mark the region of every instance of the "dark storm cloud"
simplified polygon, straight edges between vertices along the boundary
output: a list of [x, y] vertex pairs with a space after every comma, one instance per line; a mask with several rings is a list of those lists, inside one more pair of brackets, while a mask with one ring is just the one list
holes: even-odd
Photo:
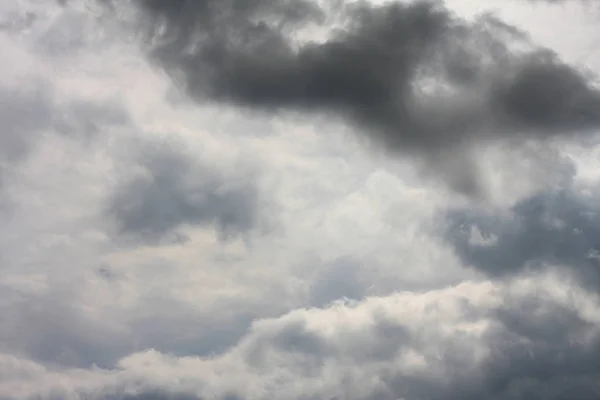
[[468, 210], [453, 210], [448, 214], [449, 228], [445, 235], [446, 239], [453, 245], [458, 255], [467, 263], [492, 276], [502, 276], [516, 274], [528, 267], [535, 268], [544, 263], [557, 264], [573, 270], [577, 273], [589, 284], [600, 286], [600, 210], [592, 197], [584, 196], [568, 190], [542, 193], [519, 202], [507, 212], [479, 212]]
[[221, 240], [247, 233], [258, 226], [260, 222], [260, 201], [258, 189], [251, 177], [238, 176], [228, 177], [207, 165], [197, 164], [184, 153], [167, 144], [151, 149], [141, 156], [140, 165], [144, 170], [142, 176], [136, 177], [122, 184], [110, 200], [107, 212], [116, 223], [119, 234], [126, 238], [134, 238], [151, 243], [187, 239], [177, 230], [185, 226], [201, 226], [215, 228]]
[[[516, 42], [527, 42], [526, 34], [488, 15], [475, 23], [464, 22], [436, 2], [417, 2], [413, 4], [390, 3], [378, 6], [363, 2], [346, 5], [341, 1], [329, 12], [310, 2], [268, 0], [236, 1], [137, 0], [148, 17], [144, 24], [151, 32], [151, 56], [167, 70], [197, 101], [216, 100], [254, 109], [329, 112], [344, 117], [390, 151], [409, 151], [435, 158], [439, 151], [458, 148], [477, 140], [530, 136], [543, 138], [556, 134], [594, 129], [600, 126], [600, 92], [591, 85], [587, 77], [562, 62], [550, 51], [541, 49], [517, 53], [509, 47]], [[344, 15], [345, 25], [323, 42], [294, 43], [292, 39], [298, 29], [321, 23], [332, 13]], [[425, 78], [435, 79], [448, 88], [447, 93], [426, 94]], [[456, 174], [465, 173], [469, 166], [465, 164]]]

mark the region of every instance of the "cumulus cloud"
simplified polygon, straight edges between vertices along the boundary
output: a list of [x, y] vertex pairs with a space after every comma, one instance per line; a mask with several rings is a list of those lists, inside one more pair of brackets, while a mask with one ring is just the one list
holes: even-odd
[[584, 292], [568, 295], [569, 288], [554, 277], [521, 279], [505, 286], [486, 283], [465, 283], [453, 288], [418, 294], [403, 293], [385, 298], [371, 298], [354, 305], [339, 303], [327, 309], [296, 310], [279, 318], [257, 321], [250, 332], [229, 352], [213, 358], [175, 357], [153, 351], [133, 354], [121, 360], [114, 370], [55, 370], [10, 356], [2, 356], [3, 381], [0, 385], [0, 393], [7, 398], [74, 398], [121, 399], [238, 398], [257, 399], [277, 397], [289, 399], [312, 398], [377, 398], [484, 399], [572, 398], [591, 399], [598, 395], [598, 327], [597, 299]]

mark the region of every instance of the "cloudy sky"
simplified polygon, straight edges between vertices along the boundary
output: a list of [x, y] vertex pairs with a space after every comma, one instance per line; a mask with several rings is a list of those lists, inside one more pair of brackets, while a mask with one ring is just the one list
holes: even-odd
[[205, 400], [595, 400], [600, 398], [600, 81], [600, 7], [583, 0], [449, 0], [445, 1], [243, 0], [4, 0], [0, 1], [0, 392], [0, 399]]

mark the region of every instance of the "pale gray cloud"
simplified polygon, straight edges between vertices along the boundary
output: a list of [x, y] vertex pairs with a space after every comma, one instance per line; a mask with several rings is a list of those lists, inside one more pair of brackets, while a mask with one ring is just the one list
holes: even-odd
[[368, 292], [367, 287], [370, 283], [361, 276], [362, 265], [357, 261], [347, 258], [341, 258], [333, 261], [322, 266], [319, 270], [318, 274], [314, 279], [310, 292], [310, 304], [317, 307], [324, 307], [335, 301], [343, 299], [358, 300], [363, 299]]
[[183, 226], [202, 226], [214, 228], [218, 235], [223, 240], [247, 234], [262, 223], [260, 191], [250, 171], [240, 171], [238, 175], [228, 176], [214, 167], [195, 161], [177, 146], [165, 142], [143, 146], [147, 151], [141, 150], [139, 164], [143, 171], [139, 176], [125, 182], [118, 188], [110, 200], [107, 210], [108, 215], [114, 219], [119, 233], [126, 238], [131, 237], [150, 242], [159, 242], [163, 240], [185, 240], [185, 236], [177, 230]]
[[0, 86], [0, 204], [10, 207], [11, 199], [6, 195], [7, 185], [32, 153], [40, 150], [40, 145], [45, 139], [45, 135], [58, 135], [93, 146], [98, 132], [130, 126], [131, 122], [127, 113], [119, 102], [111, 103], [82, 99], [71, 99], [67, 103], [62, 103], [59, 95], [50, 82], [38, 78], [17, 88]]
[[55, 284], [48, 293], [29, 293], [14, 289], [7, 285], [2, 287], [2, 297], [0, 301], [0, 312], [3, 322], [0, 332], [0, 348], [3, 353], [17, 354], [38, 362], [85, 368], [90, 367], [94, 364], [104, 367], [109, 367], [125, 353], [134, 351], [133, 343], [128, 336], [127, 330], [115, 329], [113, 324], [94, 318], [88, 314], [79, 302], [81, 298], [77, 288], [70, 285]]

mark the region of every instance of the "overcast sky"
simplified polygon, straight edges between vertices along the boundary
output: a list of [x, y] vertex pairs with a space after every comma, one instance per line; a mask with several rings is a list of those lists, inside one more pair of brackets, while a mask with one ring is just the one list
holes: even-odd
[[600, 6], [585, 0], [336, 1], [332, 0], [2, 0], [0, 12], [0, 400], [275, 400], [596, 400], [600, 398], [600, 83]]

